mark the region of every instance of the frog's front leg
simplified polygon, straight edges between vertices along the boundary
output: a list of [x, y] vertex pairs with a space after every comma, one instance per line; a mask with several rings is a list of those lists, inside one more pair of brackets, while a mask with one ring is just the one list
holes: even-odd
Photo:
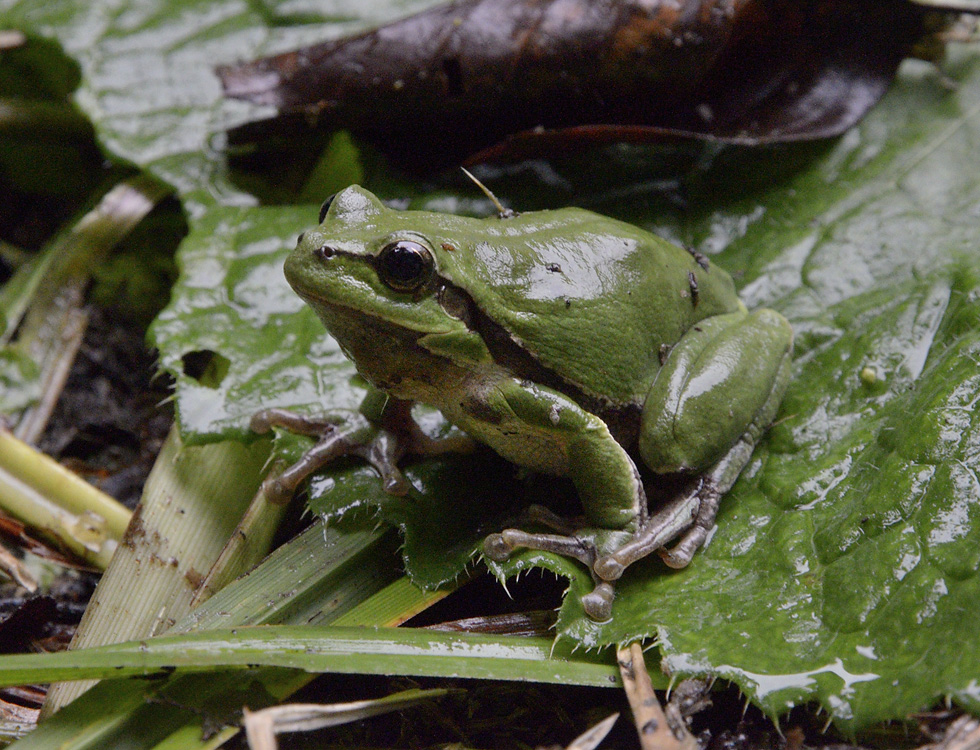
[[[604, 421], [559, 392], [537, 384], [505, 378], [482, 396], [482, 403], [469, 409], [474, 414], [493, 414], [493, 421], [457, 415], [451, 418], [467, 431], [492, 446], [497, 452], [515, 462], [544, 472], [570, 477], [578, 491], [589, 528], [623, 532], [628, 538], [636, 533], [645, 522], [647, 501], [640, 475], [631, 457], [612, 435]], [[533, 533], [518, 529], [508, 529], [486, 537], [484, 551], [488, 558], [501, 562], [518, 548], [539, 549], [579, 560], [592, 571], [598, 552], [592, 542], [571, 532], [566, 521], [538, 512], [536, 521], [561, 533]], [[594, 590], [583, 598], [583, 604], [590, 618], [608, 620], [613, 596], [613, 585], [593, 575], [596, 585]]]
[[428, 456], [452, 452], [470, 452], [475, 444], [468, 436], [456, 434], [442, 439], [433, 439], [423, 433], [411, 415], [412, 402], [391, 398], [380, 392], [371, 390], [358, 411], [311, 417], [282, 409], [265, 409], [253, 415], [250, 426], [253, 431], [264, 434], [274, 426], [282, 427], [292, 432], [317, 438], [317, 442], [301, 458], [278, 475], [269, 477], [262, 485], [267, 497], [275, 502], [287, 502], [301, 483], [314, 472], [343, 456], [356, 456], [370, 463], [381, 476], [385, 492], [402, 496], [408, 492], [408, 483], [397, 464], [405, 455]]
[[[597, 561], [593, 569], [602, 580], [618, 580], [627, 566], [657, 550], [670, 567], [681, 568], [688, 564], [713, 527], [721, 497], [732, 487], [751, 456], [757, 442], [775, 417], [789, 381], [793, 334], [786, 319], [774, 311], [763, 309], [750, 314], [736, 313], [702, 321], [682, 338], [669, 357], [651, 389], [644, 406], [639, 449], [646, 465], [658, 473], [679, 472], [692, 474], [692, 484], [677, 498], [649, 519], [626, 545]], [[678, 526], [678, 515], [693, 514], [681, 540], [670, 550], [661, 549], [670, 536], [664, 531]]]

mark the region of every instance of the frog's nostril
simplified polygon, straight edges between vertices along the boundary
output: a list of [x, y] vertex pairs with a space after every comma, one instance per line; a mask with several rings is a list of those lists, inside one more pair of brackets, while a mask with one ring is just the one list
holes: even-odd
[[336, 250], [331, 247], [326, 245], [322, 245], [316, 249], [315, 253], [318, 258], [323, 259], [328, 259], [332, 257], [336, 254]]

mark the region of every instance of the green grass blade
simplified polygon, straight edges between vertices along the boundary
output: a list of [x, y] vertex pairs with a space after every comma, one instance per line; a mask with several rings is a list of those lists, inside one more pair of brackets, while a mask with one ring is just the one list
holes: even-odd
[[169, 632], [173, 634], [249, 625], [324, 623], [354, 607], [399, 575], [396, 552], [399, 541], [396, 531], [377, 526], [372, 520], [360, 524], [346, 523], [341, 527], [316, 523], [275, 551], [256, 568], [224, 588], [179, 621]]
[[[71, 646], [79, 649], [145, 637], [160, 631], [189, 611], [198, 585], [213, 566], [246, 509], [261, 480], [261, 469], [270, 445], [260, 440], [247, 447], [231, 441], [191, 448], [182, 445], [174, 432], [161, 452], [147, 482], [139, 511], [95, 592]], [[49, 713], [78, 695], [80, 686], [54, 686], [48, 696], [45, 711]]]
[[108, 565], [131, 517], [131, 511], [52, 459], [5, 431], [0, 430], [0, 509], [65, 546], [84, 561], [103, 569]]
[[262, 626], [168, 636], [61, 653], [0, 655], [0, 687], [27, 683], [153, 675], [177, 669], [198, 672], [234, 667], [279, 666], [314, 672], [513, 680], [610, 687], [620, 684], [615, 663], [560, 659], [552, 657], [553, 640], [544, 638], [505, 638], [474, 634], [448, 633], [402, 628], [380, 629], [326, 626]]

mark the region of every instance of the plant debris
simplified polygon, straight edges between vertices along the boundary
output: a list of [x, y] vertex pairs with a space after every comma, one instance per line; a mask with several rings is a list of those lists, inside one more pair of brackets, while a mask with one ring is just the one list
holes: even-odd
[[275, 139], [284, 141], [315, 128], [331, 131], [343, 128], [380, 151], [394, 164], [416, 172], [433, 172], [455, 164], [559, 154], [600, 143], [656, 141], [672, 136], [754, 145], [838, 136], [859, 121], [887, 90], [902, 59], [911, 54], [941, 54], [942, 44], [926, 44], [949, 16], [905, 0], [692, 0], [682, 3], [653, 0], [464, 0], [439, 6], [361, 34], [242, 64], [218, 67], [225, 95], [279, 108], [279, 117], [238, 126], [229, 133], [231, 145]]

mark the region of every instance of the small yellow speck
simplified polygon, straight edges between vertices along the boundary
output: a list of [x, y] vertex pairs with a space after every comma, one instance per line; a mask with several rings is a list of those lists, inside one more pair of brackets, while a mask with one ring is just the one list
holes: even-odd
[[866, 386], [873, 386], [883, 379], [874, 367], [869, 366], [865, 366], [860, 372], [859, 376], [862, 383]]

